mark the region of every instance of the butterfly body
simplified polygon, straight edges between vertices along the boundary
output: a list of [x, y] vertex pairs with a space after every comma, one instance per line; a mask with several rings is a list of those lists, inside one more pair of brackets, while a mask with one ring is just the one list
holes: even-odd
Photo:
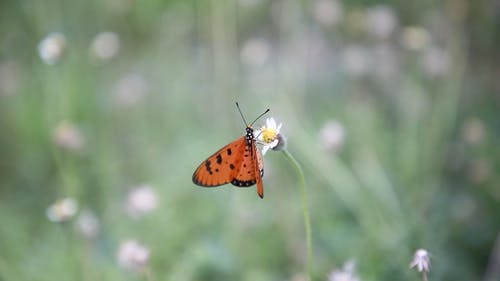
[[213, 154], [200, 164], [193, 174], [192, 179], [195, 184], [205, 187], [214, 187], [230, 183], [235, 186], [240, 187], [249, 187], [257, 184], [257, 193], [263, 199], [263, 184], [262, 180], [263, 172], [263, 162], [259, 151], [256, 146], [254, 131], [251, 126], [247, 126], [245, 135], [228, 144]]

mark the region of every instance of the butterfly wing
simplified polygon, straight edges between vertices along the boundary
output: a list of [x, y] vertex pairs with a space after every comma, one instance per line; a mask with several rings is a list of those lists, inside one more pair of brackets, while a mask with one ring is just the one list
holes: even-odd
[[262, 158], [259, 151], [256, 146], [254, 142], [252, 148], [254, 151], [253, 155], [255, 156], [256, 160], [255, 162], [254, 160], [254, 172], [256, 176], [257, 190], [258, 195], [263, 199], [264, 195], [263, 185], [262, 178], [264, 173], [263, 164]]
[[247, 145], [246, 142], [245, 137], [241, 137], [228, 144], [216, 152], [201, 163], [195, 171], [192, 177], [192, 180], [195, 184], [206, 187], [213, 187], [223, 185], [229, 183], [234, 183], [232, 182], [241, 166], [241, 162], [243, 161], [243, 154]]
[[257, 184], [257, 192], [260, 197], [263, 198], [263, 185], [262, 181], [263, 169], [262, 159], [254, 141], [252, 141], [251, 145], [245, 144], [245, 148], [243, 154], [243, 160], [240, 167], [235, 175], [234, 179], [230, 182], [234, 185], [240, 187], [248, 187]]
[[249, 187], [257, 184], [257, 193], [263, 199], [263, 185], [262, 181], [263, 171], [263, 162], [259, 151], [256, 146], [254, 141], [249, 145], [246, 140], [246, 136], [243, 136], [225, 146], [216, 152], [201, 163], [195, 171], [192, 177], [192, 181], [199, 186], [208, 187], [214, 187], [230, 183], [238, 187]]

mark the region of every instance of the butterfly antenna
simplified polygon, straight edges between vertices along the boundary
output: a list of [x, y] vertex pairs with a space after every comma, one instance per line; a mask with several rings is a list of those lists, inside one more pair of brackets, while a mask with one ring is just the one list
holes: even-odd
[[243, 114], [239, 106], [238, 102], [236, 102], [236, 105], [241, 117], [242, 117], [243, 120], [246, 126], [248, 126], [248, 124], [245, 119]]
[[250, 125], [251, 126], [259, 119], [264, 115], [270, 111], [270, 109], [267, 109], [267, 110], [258, 116]]
[[264, 115], [270, 111], [270, 109], [268, 109], [257, 117], [254, 121], [249, 124], [246, 121], [239, 106], [238, 102], [236, 102], [236, 105], [243, 120], [246, 126], [250, 127], [259, 119]]

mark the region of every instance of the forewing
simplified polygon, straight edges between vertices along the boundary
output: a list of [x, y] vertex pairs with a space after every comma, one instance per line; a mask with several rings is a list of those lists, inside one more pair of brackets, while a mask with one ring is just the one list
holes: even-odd
[[246, 145], [245, 137], [241, 137], [222, 148], [209, 157], [198, 166], [192, 177], [193, 182], [198, 185], [206, 187], [213, 187], [223, 185], [232, 182], [241, 164], [243, 158], [242, 154], [244, 153]]

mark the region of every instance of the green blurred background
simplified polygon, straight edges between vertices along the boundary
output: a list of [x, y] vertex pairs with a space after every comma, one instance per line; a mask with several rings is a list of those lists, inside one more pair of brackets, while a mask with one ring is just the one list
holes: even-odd
[[416, 249], [423, 248], [432, 253], [429, 280], [500, 280], [500, 154], [499, 91], [500, 6], [497, 1], [448, 0], [438, 1], [240, 0], [236, 1], [98, 0], [84, 1], [42, 0], [3, 0], [0, 9], [0, 280], [306, 280], [307, 254], [298, 174], [280, 151], [265, 154], [264, 201], [256, 195], [255, 188], [241, 189], [229, 185], [209, 190], [192, 184], [191, 175], [198, 164], [221, 146], [244, 134], [244, 126], [234, 104], [238, 100], [248, 120], [269, 108], [288, 139], [288, 150], [301, 164], [305, 174], [311, 217], [315, 280], [422, 280], [422, 275], [408, 266]]

